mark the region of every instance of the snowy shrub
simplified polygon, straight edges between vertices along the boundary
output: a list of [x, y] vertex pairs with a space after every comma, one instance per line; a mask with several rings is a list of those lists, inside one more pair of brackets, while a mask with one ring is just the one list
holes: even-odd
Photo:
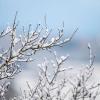
[[[66, 73], [71, 69], [69, 68], [64, 68], [63, 63], [65, 63], [67, 60], [69, 56], [64, 56], [58, 57], [55, 51], [53, 54], [55, 60], [50, 62], [51, 61], [48, 62], [47, 58], [46, 57], [44, 61], [42, 64], [38, 64], [39, 70], [39, 75], [36, 86], [32, 88], [31, 86], [30, 88], [29, 82], [26, 82], [27, 86], [28, 86], [29, 90], [22, 91], [22, 94], [13, 98], [10, 99], [13, 100], [95, 100], [98, 95], [99, 95], [99, 91], [98, 89], [100, 84], [91, 85], [88, 82], [92, 75], [94, 68], [93, 64], [94, 60], [94, 56], [92, 54], [91, 46], [89, 43], [88, 48], [90, 52], [90, 64], [80, 71], [76, 76], [72, 77], [70, 75], [66, 76]], [[53, 47], [57, 46], [61, 46], [60, 47], [69, 42], [70, 42], [74, 35], [77, 31], [79, 29], [77, 29], [72, 33], [70, 37], [64, 38], [63, 33], [63, 29], [59, 29], [58, 32], [57, 36], [52, 36], [52, 31], [48, 29], [48, 27], [47, 26], [43, 27], [39, 24], [37, 26], [35, 30], [32, 30], [30, 24], [27, 32], [26, 32], [23, 27], [23, 31], [20, 36], [16, 33], [18, 24], [17, 25], [16, 19], [16, 15], [12, 26], [8, 27], [0, 33], [0, 41], [3, 41], [4, 38], [9, 37], [8, 46], [9, 47], [0, 47], [0, 81], [7, 79], [11, 79], [21, 71], [21, 63], [28, 63], [34, 61], [33, 58], [33, 57], [38, 51], [45, 50], [49, 50]], [[8, 81], [7, 83], [3, 84], [0, 85], [0, 100], [6, 100], [5, 96], [6, 92], [10, 92], [8, 89], [10, 85]], [[53, 66], [51, 66], [49, 68], [49, 63]], [[52, 69], [52, 74], [50, 70], [50, 69]]]

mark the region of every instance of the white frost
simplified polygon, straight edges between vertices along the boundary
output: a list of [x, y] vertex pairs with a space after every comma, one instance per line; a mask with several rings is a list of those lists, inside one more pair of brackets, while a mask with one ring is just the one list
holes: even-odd
[[66, 56], [61, 56], [61, 59], [64, 60], [66, 59]]
[[52, 38], [51, 40], [52, 44], [55, 40], [55, 38]]
[[20, 41], [20, 39], [19, 38], [15, 38], [14, 41], [14, 45]]

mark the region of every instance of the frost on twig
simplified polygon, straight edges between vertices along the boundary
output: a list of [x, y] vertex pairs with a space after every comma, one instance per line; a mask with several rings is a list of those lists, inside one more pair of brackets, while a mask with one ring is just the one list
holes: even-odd
[[[71, 78], [71, 71], [69, 76], [67, 73], [69, 70], [69, 68], [67, 67], [64, 68], [63, 62], [64, 64], [66, 60], [67, 60], [69, 56], [65, 56], [57, 57], [57, 53], [56, 52], [52, 53], [54, 54], [54, 60], [48, 61], [47, 58], [45, 58], [43, 63], [39, 64], [38, 65], [40, 70], [39, 73], [39, 78], [37, 82], [37, 83], [34, 88], [29, 85], [29, 83], [27, 83], [29, 90], [30, 91], [24, 91], [22, 95], [24, 96], [15, 97], [17, 98], [11, 100], [96, 100], [97, 97], [100, 93], [100, 89], [99, 91], [100, 84], [98, 83], [91, 83], [90, 79], [91, 79], [93, 73], [94, 67], [93, 65], [94, 61], [94, 56], [92, 54], [92, 50], [90, 46], [88, 47], [89, 51], [89, 60], [91, 63], [90, 62], [88, 66], [86, 66], [80, 70], [78, 71], [80, 72], [75, 75], [74, 74]], [[67, 78], [66, 76], [67, 74]]]
[[[26, 32], [24, 28], [20, 36], [19, 34], [18, 36], [17, 31], [17, 27], [18, 25], [16, 21], [17, 13], [16, 14], [12, 26], [7, 27], [7, 29], [2, 31], [0, 34], [0, 41], [6, 43], [6, 41], [1, 41], [6, 37], [10, 38], [9, 39], [8, 43], [6, 44], [10, 44], [6, 47], [0, 47], [0, 80], [6, 79], [10, 79], [14, 77], [14, 75], [15, 75], [20, 72], [20, 68], [21, 68], [20, 64], [23, 62], [27, 63], [33, 61], [34, 54], [38, 53], [36, 52], [42, 50], [47, 50], [55, 46], [62, 46], [62, 45], [67, 43], [71, 40], [73, 36], [77, 31], [79, 29], [76, 29], [70, 37], [64, 39], [63, 34], [63, 29], [59, 30], [58, 31], [58, 35], [52, 36], [52, 31], [47, 28], [49, 27], [42, 27], [39, 23], [36, 27], [35, 30], [32, 30], [32, 28], [31, 24]], [[57, 63], [59, 67], [61, 64], [66, 58], [62, 56], [60, 60], [58, 61], [57, 59]], [[52, 79], [50, 83], [51, 84], [53, 84], [54, 79]]]
[[[35, 83], [35, 87], [31, 87], [27, 81], [27, 85], [29, 89], [28, 91], [24, 91], [21, 96], [16, 97], [13, 99], [11, 100], [96, 100], [97, 97], [100, 93], [99, 89], [100, 85], [99, 83], [95, 84], [94, 83], [92, 84], [90, 80], [92, 76], [94, 68], [93, 64], [94, 62], [94, 56], [92, 55], [92, 51], [90, 43], [88, 46], [89, 52], [89, 64], [83, 68], [82, 68], [78, 74], [71, 77], [70, 75], [68, 77], [64, 76], [66, 73], [68, 76], [67, 72], [67, 70], [70, 68], [66, 67], [64, 68], [63, 62], [64, 64], [66, 60], [67, 60], [69, 56], [64, 56], [58, 57], [56, 52], [54, 50], [53, 56], [54, 54], [54, 60], [47, 60], [47, 58], [45, 58], [43, 63], [39, 64], [38, 65], [39, 69], [40, 69], [39, 73], [39, 77], [37, 83], [36, 85]], [[71, 72], [69, 73], [72, 74]]]
[[5, 95], [5, 94], [8, 90], [10, 83], [11, 82], [5, 82], [5, 83], [0, 85], [0, 100], [6, 100]]
[[[34, 88], [30, 87], [29, 83], [27, 81], [27, 85], [29, 89], [29, 91], [23, 91], [23, 92], [21, 96], [17, 96], [11, 99], [12, 100], [96, 100], [96, 97], [100, 94], [99, 89], [100, 84], [90, 84], [89, 81], [93, 73], [94, 67], [93, 65], [95, 57], [92, 55], [92, 51], [91, 46], [92, 45], [88, 44], [89, 54], [89, 65], [82, 69], [78, 75], [74, 76], [71, 78], [67, 78], [63, 76], [68, 73], [66, 72], [67, 68], [66, 66], [64, 69], [63, 63], [67, 60], [69, 56], [61, 56], [60, 58], [58, 57], [57, 56], [56, 52], [54, 52], [54, 60], [50, 62], [49, 63], [46, 57], [44, 61], [42, 64], [38, 64], [40, 70], [39, 75], [38, 81], [35, 87]], [[18, 24], [16, 24], [16, 17], [17, 13], [16, 12], [13, 25], [0, 33], [0, 41], [2, 41], [2, 39], [8, 36], [9, 36], [9, 47], [5, 48], [0, 47], [0, 81], [4, 79], [9, 79], [15, 77], [13, 76], [20, 72], [20, 63], [24, 62], [28, 63], [29, 62], [34, 61], [33, 58], [36, 53], [41, 50], [47, 50], [52, 48], [53, 47], [57, 46], [61, 46], [67, 43], [71, 40], [78, 29], [77, 29], [72, 33], [70, 37], [66, 38], [62, 37], [64, 36], [63, 29], [58, 29], [58, 35], [56, 35], [52, 36], [52, 31], [48, 29], [47, 25], [44, 27], [42, 27], [39, 23], [36, 27], [35, 30], [32, 30], [32, 26], [30, 24], [28, 30], [29, 31], [25, 31], [23, 27], [23, 33], [22, 31], [21, 35], [17, 35], [17, 28]], [[8, 88], [9, 84], [5, 83], [7, 84], [0, 85], [0, 99], [2, 100], [6, 100], [5, 95], [5, 94], [8, 90]], [[49, 70], [53, 69], [52, 70], [52, 71]], [[74, 77], [76, 78], [74, 79], [73, 79]]]
[[[9, 47], [4, 49], [2, 52], [2, 46], [0, 49], [0, 63], [1, 61], [0, 66], [0, 80], [5, 78], [9, 78], [13, 76], [15, 74], [19, 72], [18, 70], [19, 68], [19, 63], [24, 62], [28, 62], [33, 61], [33, 56], [37, 51], [49, 49], [52, 47], [57, 46], [61, 46], [66, 43], [70, 41], [75, 33], [76, 33], [77, 29], [73, 33], [69, 38], [62, 39], [63, 37], [63, 30], [59, 30], [58, 32], [58, 36], [54, 36], [50, 38], [51, 33], [47, 27], [46, 28], [42, 27], [41, 29], [40, 24], [36, 26], [36, 29], [34, 30], [32, 30], [32, 26], [30, 24], [27, 32], [25, 35], [25, 31], [26, 32], [23, 28], [23, 32], [19, 37], [16, 33], [17, 29], [16, 18], [16, 16], [15, 16], [13, 25], [10, 27], [8, 27], [6, 31], [1, 32], [0, 37], [0, 39], [5, 37], [10, 36]], [[17, 13], [16, 14], [17, 16]], [[62, 58], [63, 60], [63, 57]]]
[[[29, 91], [24, 91], [22, 95], [24, 96], [15, 97], [17, 98], [11, 100], [25, 100], [23, 99], [28, 100], [60, 100], [65, 99], [65, 94], [66, 96], [68, 91], [65, 92], [64, 89], [66, 89], [67, 81], [66, 77], [64, 77], [62, 73], [66, 72], [67, 70], [68, 72], [68, 68], [64, 68], [63, 63], [65, 63], [65, 60], [66, 62], [69, 56], [62, 56], [58, 58], [57, 55], [54, 54], [55, 60], [54, 62], [50, 61], [52, 62], [48, 62], [47, 58], [45, 58], [43, 63], [39, 64], [38, 65], [40, 70], [39, 73], [39, 77], [36, 85], [33, 89], [29, 84], [28, 82], [27, 84]], [[51, 73], [51, 68], [54, 71], [52, 72]], [[53, 66], [54, 64], [55, 62], [55, 66]], [[62, 79], [59, 78], [62, 77]]]
[[93, 66], [95, 56], [93, 56], [91, 46], [92, 45], [88, 44], [89, 54], [89, 65], [88, 65], [80, 70], [80, 74], [79, 72], [78, 75], [75, 76], [78, 76], [73, 78], [75, 79], [70, 79], [69, 82], [71, 84], [72, 88], [69, 90], [71, 90], [71, 94], [72, 94], [70, 98], [72, 100], [96, 100], [97, 96], [100, 94], [100, 90], [99, 89], [100, 85], [98, 82], [97, 84], [91, 83], [91, 80], [90, 82], [94, 69], [94, 64]]

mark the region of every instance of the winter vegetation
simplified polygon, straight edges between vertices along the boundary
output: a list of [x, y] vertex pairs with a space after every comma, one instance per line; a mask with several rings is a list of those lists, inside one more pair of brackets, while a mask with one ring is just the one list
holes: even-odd
[[27, 33], [24, 29], [24, 26], [21, 35], [17, 34], [17, 29], [18, 23], [17, 25], [16, 19], [17, 13], [16, 13], [12, 26], [7, 27], [7, 29], [3, 30], [0, 34], [0, 43], [6, 42], [3, 40], [7, 38], [5, 37], [9, 37], [8, 43], [9, 45], [5, 47], [1, 46], [0, 47], [0, 100], [9, 100], [6, 97], [6, 93], [9, 92], [10, 80], [12, 80], [20, 72], [24, 70], [21, 70], [22, 63], [27, 63], [34, 62], [34, 58], [33, 60], [34, 55], [38, 54], [39, 51], [47, 51], [53, 54], [54, 59], [49, 61], [48, 58], [44, 58], [44, 62], [40, 63], [37, 64], [37, 65], [39, 69], [38, 77], [35, 85], [31, 87], [29, 82], [26, 82], [28, 89], [29, 90], [20, 91], [20, 95], [17, 95], [9, 99], [10, 100], [96, 100], [99, 95], [100, 91], [99, 90], [100, 84], [98, 83], [91, 83], [91, 78], [93, 74], [94, 68], [94, 61], [95, 57], [92, 53], [91, 43], [88, 44], [89, 56], [89, 64], [79, 69], [77, 73], [73, 73], [73, 68], [65, 67], [64, 65], [67, 60], [68, 60], [69, 56], [70, 55], [65, 56], [61, 56], [59, 57], [56, 52], [57, 51], [52, 51], [52, 48], [57, 46], [60, 47], [64, 46], [66, 44], [71, 41], [74, 35], [77, 31], [78, 29], [75, 30], [70, 36], [65, 38], [64, 35], [64, 24], [62, 29], [58, 29], [58, 31], [57, 35], [53, 36], [52, 34], [52, 30], [49, 30], [46, 24], [46, 19], [45, 22], [45, 26], [43, 27], [42, 25], [38, 24], [35, 29], [36, 30], [32, 30], [32, 26], [30, 24]]

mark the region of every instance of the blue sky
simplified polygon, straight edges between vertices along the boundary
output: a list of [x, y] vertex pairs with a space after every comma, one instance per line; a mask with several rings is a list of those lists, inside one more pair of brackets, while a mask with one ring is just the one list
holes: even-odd
[[98, 36], [100, 33], [100, 0], [0, 0], [0, 27], [2, 30], [2, 27], [6, 25], [11, 24], [11, 21], [12, 23], [16, 11], [18, 11], [18, 18], [16, 18], [20, 21], [20, 25], [23, 26], [23, 25], [27, 26], [31, 23], [33, 26], [39, 23], [41, 23], [43, 24], [45, 14], [47, 17], [47, 24], [52, 28], [56, 28], [61, 26], [63, 21], [64, 21], [65, 25], [65, 31], [67, 32], [71, 32], [76, 28], [78, 27], [79, 28], [79, 32], [78, 36], [86, 36], [84, 37], [93, 36]]

